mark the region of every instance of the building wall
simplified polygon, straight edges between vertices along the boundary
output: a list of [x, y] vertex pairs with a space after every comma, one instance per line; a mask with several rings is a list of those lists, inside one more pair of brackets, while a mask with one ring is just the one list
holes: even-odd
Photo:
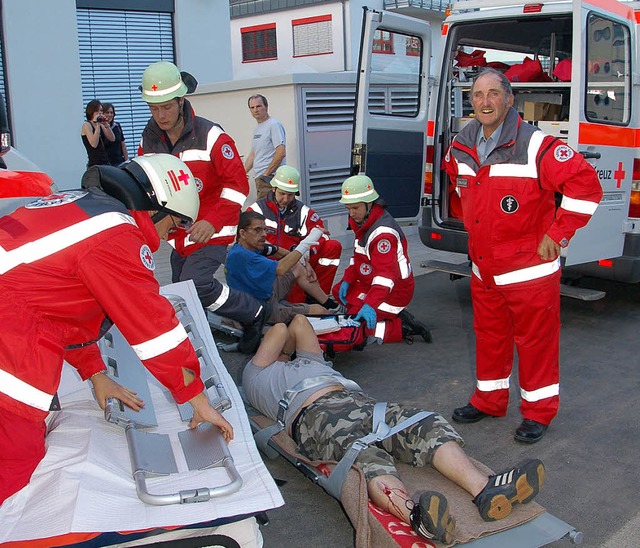
[[[2, 0], [8, 96], [13, 129], [13, 142], [18, 149], [52, 177], [61, 189], [78, 187], [88, 159], [79, 134], [84, 120], [84, 106], [82, 98], [75, 0]], [[175, 29], [175, 47], [178, 66], [194, 74], [200, 82], [226, 81], [232, 79], [232, 66], [229, 54], [229, 11], [227, 2], [203, 2], [199, 0], [176, 0], [174, 21]], [[129, 151], [133, 152], [140, 136], [133, 136], [128, 139]]]

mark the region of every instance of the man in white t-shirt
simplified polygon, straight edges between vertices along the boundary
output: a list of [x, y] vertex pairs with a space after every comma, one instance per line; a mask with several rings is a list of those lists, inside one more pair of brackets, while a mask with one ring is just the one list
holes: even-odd
[[284, 128], [280, 122], [268, 115], [268, 101], [263, 95], [257, 94], [251, 96], [248, 100], [248, 106], [252, 115], [258, 123], [253, 135], [252, 149], [244, 164], [247, 174], [253, 167], [257, 194], [257, 200], [264, 198], [271, 189], [270, 181], [277, 168], [286, 163], [286, 136]]

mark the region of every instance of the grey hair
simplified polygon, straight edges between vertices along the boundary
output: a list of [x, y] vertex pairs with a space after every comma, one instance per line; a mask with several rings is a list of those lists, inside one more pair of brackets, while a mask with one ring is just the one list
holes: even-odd
[[508, 95], [513, 95], [513, 92], [511, 84], [507, 77], [501, 72], [495, 69], [489, 67], [483, 69], [480, 73], [474, 80], [471, 90], [472, 94], [476, 82], [482, 77], [488, 75], [494, 75], [498, 78], [500, 85], [504, 92]]

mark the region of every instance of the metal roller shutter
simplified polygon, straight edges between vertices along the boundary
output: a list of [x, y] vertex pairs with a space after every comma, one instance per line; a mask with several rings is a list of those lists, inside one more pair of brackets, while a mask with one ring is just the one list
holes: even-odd
[[143, 71], [150, 64], [157, 61], [174, 61], [174, 50], [172, 13], [78, 8], [77, 14], [83, 102], [83, 120], [85, 106], [92, 99], [113, 103], [116, 110], [116, 119], [122, 126], [130, 155], [135, 155], [140, 136], [150, 116], [147, 105], [141, 100], [139, 88]]

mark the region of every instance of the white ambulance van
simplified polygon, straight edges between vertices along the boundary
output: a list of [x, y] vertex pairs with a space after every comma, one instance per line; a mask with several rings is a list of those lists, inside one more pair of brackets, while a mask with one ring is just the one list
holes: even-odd
[[[435, 61], [435, 78], [430, 83], [424, 72], [416, 79], [415, 108], [411, 113], [397, 111], [375, 112], [371, 97], [366, 95], [367, 85], [377, 77], [375, 49], [365, 43], [367, 35], [379, 37], [385, 32], [414, 37], [421, 33], [415, 25], [404, 27], [403, 17], [387, 18], [387, 12], [366, 12], [359, 75], [359, 89], [352, 155], [352, 169], [364, 172], [378, 182], [379, 165], [365, 154], [372, 131], [378, 141], [388, 142], [400, 131], [404, 141], [414, 142], [406, 135], [421, 128], [426, 140], [419, 231], [422, 242], [431, 248], [467, 254], [467, 238], [455, 200], [450, 194], [448, 177], [440, 167], [450, 141], [473, 116], [469, 93], [471, 82], [485, 65], [510, 71], [515, 99], [514, 106], [526, 120], [578, 150], [596, 169], [605, 194], [589, 225], [578, 231], [563, 254], [565, 278], [585, 275], [633, 283], [640, 281], [640, 54], [637, 30], [640, 19], [640, 2], [621, 2], [614, 0], [544, 0], [532, 3], [504, 0], [469, 0], [455, 3], [442, 26], [443, 52]], [[605, 294], [565, 286], [562, 293], [585, 299], [596, 299]], [[471, 271], [456, 265], [435, 262], [426, 265], [455, 274], [468, 275]], [[392, 189], [417, 201], [414, 188], [401, 180]], [[430, 90], [427, 119], [422, 118]], [[394, 157], [391, 163], [403, 167], [404, 161]]]

